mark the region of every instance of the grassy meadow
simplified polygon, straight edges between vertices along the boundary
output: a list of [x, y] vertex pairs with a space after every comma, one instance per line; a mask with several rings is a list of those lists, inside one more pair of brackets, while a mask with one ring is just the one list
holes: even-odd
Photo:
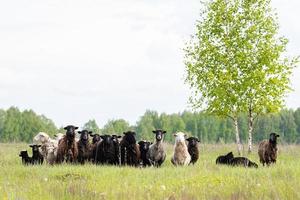
[[[144, 169], [128, 167], [96, 166], [89, 164], [83, 166], [77, 165], [43, 166], [22, 166], [21, 160], [18, 156], [19, 151], [27, 149], [32, 154], [27, 144], [0, 144], [0, 199], [44, 199], [153, 199], [257, 199], [290, 199], [300, 199], [300, 146], [279, 146], [279, 152], [278, 161], [276, 165], [269, 167], [263, 167], [260, 163], [258, 169], [247, 169], [239, 167], [235, 168], [226, 166], [215, 166], [215, 160], [218, 155], [226, 153], [230, 151], [236, 152], [235, 145], [200, 145], [201, 152], [200, 159], [194, 166], [180, 167], [173, 167], [170, 161], [172, 146], [168, 146], [168, 156], [165, 162], [161, 168], [148, 168]], [[258, 163], [257, 148], [249, 158]]]

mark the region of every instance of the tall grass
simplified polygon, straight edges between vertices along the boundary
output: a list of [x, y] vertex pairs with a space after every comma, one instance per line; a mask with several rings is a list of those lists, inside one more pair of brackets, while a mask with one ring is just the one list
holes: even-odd
[[[239, 167], [215, 166], [215, 160], [218, 155], [226, 153], [235, 149], [235, 145], [200, 145], [201, 151], [200, 159], [194, 166], [182, 167], [173, 167], [170, 161], [172, 148], [168, 146], [168, 156], [161, 168], [146, 168], [146, 169], [127, 167], [99, 166], [88, 164], [83, 166], [79, 165], [68, 165], [50, 166], [46, 165], [38, 166], [22, 166], [21, 160], [18, 156], [19, 151], [27, 148], [27, 144], [0, 144], [0, 199], [217, 199], [290, 199], [300, 199], [300, 146], [284, 146], [280, 147], [278, 161], [276, 165], [269, 167], [262, 167], [260, 164], [258, 169], [247, 169]], [[258, 157], [256, 151], [248, 157], [258, 163]]]

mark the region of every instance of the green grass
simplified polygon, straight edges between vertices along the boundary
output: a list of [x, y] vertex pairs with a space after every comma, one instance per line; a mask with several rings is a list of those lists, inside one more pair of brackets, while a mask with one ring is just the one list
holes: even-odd
[[[258, 169], [235, 168], [224, 166], [215, 166], [215, 160], [218, 155], [223, 154], [236, 149], [234, 145], [200, 145], [201, 151], [200, 159], [196, 165], [185, 167], [172, 167], [170, 160], [172, 146], [168, 147], [168, 156], [165, 162], [161, 168], [148, 168], [144, 169], [127, 167], [97, 166], [89, 164], [82, 166], [78, 165], [42, 166], [23, 166], [18, 155], [19, 151], [27, 148], [27, 144], [0, 144], [0, 199], [217, 199], [290, 199], [300, 199], [300, 146], [285, 146], [279, 147], [279, 155], [277, 164], [273, 166], [263, 168], [260, 163]], [[249, 158], [258, 163], [257, 149]]]

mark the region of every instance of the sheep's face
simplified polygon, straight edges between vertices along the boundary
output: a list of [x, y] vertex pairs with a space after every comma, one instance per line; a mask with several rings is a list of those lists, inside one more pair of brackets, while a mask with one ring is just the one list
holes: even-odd
[[175, 141], [176, 143], [183, 142], [184, 144], [185, 140], [186, 134], [181, 132], [177, 132], [179, 133], [174, 133], [175, 139]]
[[111, 136], [109, 135], [103, 135], [101, 136], [100, 136], [102, 140], [102, 143], [105, 145], [103, 146], [108, 146], [113, 144], [113, 140]]
[[113, 142], [117, 144], [119, 143], [119, 139], [123, 137], [121, 136], [120, 136], [113, 134], [112, 137]]
[[140, 149], [140, 150], [144, 151], [148, 151], [150, 146], [152, 143], [147, 141], [140, 141], [138, 142]]
[[275, 133], [271, 133], [270, 136], [269, 142], [270, 141], [272, 143], [277, 143], [277, 137], [281, 137], [279, 135]]
[[75, 132], [78, 128], [78, 127], [71, 125], [64, 127], [65, 131], [66, 129], [66, 134], [67, 138], [75, 138], [75, 136], [76, 132]]
[[166, 131], [158, 129], [153, 131], [152, 131], [156, 136], [156, 141], [161, 141], [162, 139], [163, 141], [164, 135], [166, 132]]
[[132, 131], [128, 131], [123, 133], [124, 135], [123, 139], [127, 141], [129, 145], [130, 144], [136, 144], [136, 138], [135, 137], [136, 133]]
[[32, 145], [28, 145], [32, 148], [32, 152], [38, 152], [39, 151], [39, 147], [41, 147], [41, 145], [37, 145], [36, 144]]
[[100, 140], [101, 142], [101, 138], [99, 134], [90, 134], [90, 135], [92, 138], [92, 143], [95, 144], [99, 142]]
[[43, 144], [49, 141], [50, 137], [45, 133], [41, 132], [37, 134], [33, 139], [34, 142], [37, 143], [42, 143]]
[[84, 142], [87, 142], [89, 139], [89, 134], [92, 134], [92, 131], [84, 130], [80, 131], [77, 132], [80, 134], [80, 140]]
[[194, 137], [188, 137], [190, 138], [186, 139], [188, 141], [188, 145], [190, 146], [194, 146], [192, 147], [196, 146], [197, 146], [197, 145], [200, 141], [198, 138]]

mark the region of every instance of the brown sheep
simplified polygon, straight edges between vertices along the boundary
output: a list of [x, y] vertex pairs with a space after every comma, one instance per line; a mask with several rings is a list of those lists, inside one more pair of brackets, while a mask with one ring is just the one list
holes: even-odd
[[79, 128], [72, 125], [70, 125], [64, 128], [66, 131], [66, 135], [59, 141], [57, 153], [57, 163], [61, 163], [65, 161], [71, 163], [76, 161], [78, 156], [78, 150], [77, 143], [75, 139], [75, 130]]
[[265, 163], [268, 167], [271, 163], [276, 163], [277, 155], [277, 137], [281, 137], [279, 135], [275, 133], [271, 133], [270, 136], [269, 140], [264, 140], [261, 142], [260, 143], [258, 149], [258, 153], [260, 160], [264, 167]]

